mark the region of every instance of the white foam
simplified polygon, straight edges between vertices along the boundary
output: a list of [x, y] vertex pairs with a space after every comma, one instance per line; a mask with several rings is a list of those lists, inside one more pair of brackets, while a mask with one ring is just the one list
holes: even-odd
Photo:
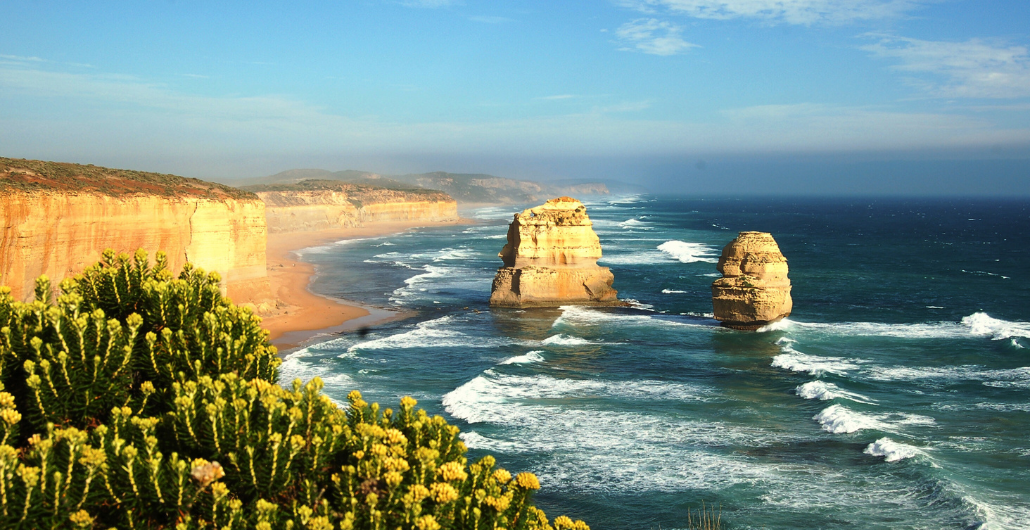
[[866, 396], [841, 389], [833, 383], [816, 380], [798, 386], [795, 391], [798, 396], [804, 399], [816, 399], [824, 401], [836, 399], [846, 399], [867, 404], [874, 404], [875, 402]]
[[965, 381], [981, 381], [986, 386], [1002, 388], [1030, 388], [1030, 367], [1025, 367], [1010, 369], [989, 370], [977, 365], [960, 365], [958, 366], [928, 367], [910, 367], [904, 366], [882, 367], [871, 367], [868, 371], [868, 377], [873, 380], [884, 381], [922, 381], [926, 380], [952, 382]]
[[904, 413], [893, 413], [873, 415], [858, 412], [839, 404], [834, 404], [815, 415], [813, 419], [822, 425], [823, 430], [836, 434], [848, 434], [868, 429], [890, 432], [902, 425], [920, 425], [925, 426], [935, 424], [935, 419], [927, 416]]
[[663, 289], [661, 292], [664, 294], [684, 294], [687, 292], [682, 290]]
[[634, 219], [629, 219], [618, 224], [622, 228], [628, 230], [652, 230], [654, 227], [641, 220], [633, 218]]
[[1030, 323], [1008, 321], [994, 318], [981, 311], [965, 317], [959, 322], [946, 322], [903, 324], [895, 324], [868, 322], [828, 323], [811, 323], [791, 321], [793, 326], [797, 326], [800, 330], [813, 331], [841, 336], [877, 336], [899, 338], [928, 339], [944, 339], [982, 337], [994, 340], [1001, 340], [1016, 337], [1030, 338]]
[[612, 199], [606, 202], [610, 205], [616, 205], [631, 204], [644, 201], [642, 197], [638, 195], [634, 195], [630, 196], [626, 196]]
[[362, 351], [393, 349], [428, 348], [452, 348], [456, 347], [471, 348], [492, 348], [512, 344], [506, 339], [471, 336], [464, 334], [456, 330], [460, 326], [455, 325], [455, 316], [446, 316], [433, 320], [421, 322], [408, 331], [355, 344], [348, 349], [349, 354]]
[[486, 220], [495, 220], [504, 219], [511, 220], [514, 214], [518, 212], [510, 207], [485, 207], [474, 210], [470, 217], [475, 219]]
[[503, 361], [501, 365], [516, 364], [527, 364], [541, 362], [545, 359], [541, 355], [542, 351], [531, 351], [523, 355], [512, 357]]
[[884, 457], [885, 462], [896, 462], [905, 459], [911, 458], [925, 453], [917, 448], [909, 445], [896, 442], [886, 437], [877, 440], [867, 446], [863, 452], [871, 456]]
[[693, 263], [698, 262], [717, 263], [718, 259], [710, 256], [717, 251], [706, 245], [699, 243], [689, 243], [677, 240], [671, 240], [660, 245], [656, 248], [683, 263]]
[[426, 264], [421, 268], [427, 272], [410, 277], [403, 282], [407, 285], [394, 290], [390, 300], [395, 303], [402, 305], [405, 303], [404, 298], [410, 297], [418, 291], [416, 285], [431, 282], [437, 279], [446, 277], [452, 275], [454, 271], [453, 268], [430, 265]]
[[999, 340], [1016, 337], [1030, 338], [1030, 323], [1022, 322], [1012, 322], [994, 318], [981, 311], [972, 315], [964, 317], [961, 322], [963, 326], [968, 327], [970, 332], [974, 335], [992, 338], [994, 340]]
[[545, 338], [541, 343], [545, 345], [556, 346], [577, 346], [595, 344], [593, 342], [577, 337], [560, 334]]
[[831, 357], [808, 355], [793, 348], [794, 340], [784, 337], [779, 339], [776, 343], [781, 345], [782, 354], [775, 356], [772, 361], [771, 366], [797, 372], [804, 372], [817, 376], [825, 374], [845, 375], [850, 371], [858, 370], [862, 364], [869, 361], [858, 359], [851, 359], [840, 357]]
[[790, 329], [793, 325], [793, 321], [786, 318], [780, 320], [766, 325], [759, 328], [756, 332], [784, 331]]
[[813, 419], [820, 423], [825, 431], [836, 434], [848, 434], [867, 429], [873, 429], [884, 430], [884, 425], [876, 419], [851, 410], [839, 404], [834, 404], [813, 417]]
[[518, 405], [517, 401], [549, 399], [619, 398], [652, 401], [711, 401], [712, 389], [698, 385], [649, 380], [615, 381], [596, 379], [557, 378], [544, 375], [525, 376], [504, 374], [491, 369], [443, 396], [442, 404], [450, 415], [471, 423], [521, 424], [531, 412], [523, 409], [527, 405]]
[[381, 238], [353, 238], [340, 240], [324, 245], [308, 247], [291, 251], [295, 256], [302, 257], [309, 254], [323, 254], [338, 248], [360, 242], [364, 241], [380, 239]]
[[[324, 394], [328, 396], [337, 406], [346, 406], [343, 397], [358, 386], [349, 375], [341, 373], [334, 368], [325, 366], [325, 363], [332, 362], [327, 359], [310, 356], [306, 350], [300, 350], [288, 356], [279, 367], [280, 374], [279, 383], [285, 387], [289, 387], [296, 378], [306, 383], [316, 377], [321, 378], [325, 386]], [[341, 399], [332, 399], [336, 395]]]
[[580, 306], [561, 306], [562, 315], [555, 320], [551, 327], [557, 327], [561, 325], [567, 325], [575, 327], [605, 325], [639, 326], [676, 327], [684, 326], [708, 328], [718, 326], [718, 321], [707, 325], [682, 322], [656, 315], [637, 315], [618, 312], [609, 312], [590, 309]]

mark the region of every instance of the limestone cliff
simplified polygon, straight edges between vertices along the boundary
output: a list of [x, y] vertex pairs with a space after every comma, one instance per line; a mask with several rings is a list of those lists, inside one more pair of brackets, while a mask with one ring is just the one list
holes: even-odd
[[611, 288], [614, 278], [608, 267], [599, 267], [596, 263], [602, 254], [599, 238], [594, 231], [585, 206], [579, 201], [566, 196], [548, 201], [543, 205], [515, 214], [507, 235], [507, 243], [499, 254], [505, 264], [498, 271], [493, 282], [490, 305], [509, 307], [554, 306], [566, 304], [586, 304], [609, 305], [618, 304], [617, 291]]
[[330, 228], [361, 226], [367, 222], [412, 221], [445, 221], [458, 219], [456, 202], [444, 193], [420, 189], [398, 190], [328, 181], [307, 180], [296, 184], [260, 186], [249, 187], [264, 201], [268, 229], [270, 233], [316, 231]]
[[752, 330], [790, 315], [792, 309], [791, 286], [788, 276], [787, 262], [771, 234], [762, 232], [740, 232], [737, 238], [725, 246], [717, 266], [723, 277], [715, 281], [712, 286], [714, 316], [723, 326], [739, 329]]
[[174, 271], [188, 261], [206, 270], [220, 272], [227, 295], [240, 303], [270, 298], [265, 266], [266, 233], [263, 203], [254, 195], [225, 186], [174, 176], [69, 164], [0, 158], [0, 284], [10, 286], [16, 299], [31, 298], [34, 279], [44, 273], [56, 283], [97, 261], [106, 247], [130, 253], [140, 248], [166, 251]]

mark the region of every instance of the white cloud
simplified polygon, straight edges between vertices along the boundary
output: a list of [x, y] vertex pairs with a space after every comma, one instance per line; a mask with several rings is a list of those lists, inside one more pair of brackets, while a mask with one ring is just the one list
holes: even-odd
[[841, 24], [899, 17], [934, 0], [616, 0], [620, 4], [649, 14], [664, 11], [681, 14], [695, 18], [724, 20], [739, 18], [756, 19], [772, 23], [781, 23], [805, 25], [822, 24]]
[[0, 60], [4, 60], [13, 61], [21, 63], [26, 62], [47, 62], [46, 60], [39, 57], [31, 56], [31, 57], [11, 55], [0, 54]]
[[880, 39], [877, 43], [861, 47], [878, 57], [895, 59], [899, 62], [894, 69], [915, 74], [929, 74], [930, 78], [917, 78], [912, 81], [935, 95], [943, 97], [980, 98], [1009, 98], [1030, 97], [1030, 54], [1025, 46], [996, 45], [977, 39], [961, 42], [930, 41], [882, 35], [870, 35]]
[[491, 120], [446, 121], [394, 120], [337, 114], [303, 101], [278, 95], [220, 96], [188, 94], [134, 77], [62, 72], [0, 65], [0, 108], [13, 109], [0, 115], [0, 142], [4, 156], [101, 161], [122, 167], [163, 167], [168, 170], [194, 163], [198, 176], [211, 176], [211, 167], [236, 168], [288, 158], [303, 160], [310, 156], [379, 154], [392, 156], [440, 153], [475, 156], [576, 156], [673, 154], [686, 152], [741, 153], [896, 150], [1030, 144], [1030, 127], [1002, 127], [983, 114], [901, 112], [885, 108], [836, 107], [814, 104], [760, 106], [729, 110], [705, 122], [671, 118], [643, 119], [633, 112], [648, 108], [649, 102], [628, 102], [569, 113], [565, 105], [554, 105], [554, 114], [525, 118], [513, 116]]
[[652, 18], [642, 18], [625, 23], [616, 30], [616, 35], [625, 46], [620, 49], [640, 51], [644, 53], [665, 56], [677, 54], [698, 46], [683, 40], [680, 36], [682, 29], [678, 26], [666, 21], [662, 21]]

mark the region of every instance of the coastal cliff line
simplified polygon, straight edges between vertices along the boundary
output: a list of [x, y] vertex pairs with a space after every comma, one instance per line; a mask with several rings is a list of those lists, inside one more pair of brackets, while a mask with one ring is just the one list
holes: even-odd
[[264, 204], [253, 194], [222, 185], [170, 175], [111, 169], [85, 165], [0, 158], [0, 284], [10, 286], [15, 299], [22, 300], [32, 295], [35, 277], [46, 273], [56, 284], [62, 279], [78, 273], [98, 259], [106, 248], [130, 252], [138, 248], [166, 251], [171, 270], [178, 270], [187, 262], [209, 271], [216, 271], [223, 277], [222, 290], [233, 300], [252, 301], [270, 298], [265, 259], [266, 231]]
[[377, 222], [415, 221], [436, 222], [458, 220], [457, 202], [446, 193], [420, 189], [400, 190], [322, 180], [306, 180], [299, 183], [255, 186], [244, 188], [255, 193], [265, 204], [266, 223], [270, 234], [317, 231], [338, 228], [358, 227]]

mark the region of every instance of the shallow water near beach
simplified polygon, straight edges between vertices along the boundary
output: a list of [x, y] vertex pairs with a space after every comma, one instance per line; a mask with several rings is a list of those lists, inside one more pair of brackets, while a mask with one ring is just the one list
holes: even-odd
[[[322, 377], [328, 395], [342, 404], [348, 391], [359, 388], [367, 399], [393, 408], [404, 394], [461, 427], [472, 460], [491, 453], [507, 470], [536, 472], [543, 487], [536, 501], [550, 516], [565, 514], [586, 520], [593, 529], [686, 528], [688, 509], [716, 505], [726, 528], [981, 528], [1016, 529], [1030, 526], [1030, 203], [995, 200], [663, 199], [639, 196], [587, 202], [620, 298], [633, 301], [633, 307], [490, 310], [487, 301], [513, 207], [482, 208], [468, 213], [481, 224], [416, 230], [390, 236], [346, 241], [301, 252], [318, 270], [314, 291], [382, 307], [404, 307], [420, 317], [376, 328], [363, 337], [351, 333], [302, 349], [285, 360], [282, 379]], [[720, 248], [743, 230], [771, 231], [789, 261], [794, 301], [794, 315], [757, 333], [721, 329], [711, 317], [710, 288]]]

